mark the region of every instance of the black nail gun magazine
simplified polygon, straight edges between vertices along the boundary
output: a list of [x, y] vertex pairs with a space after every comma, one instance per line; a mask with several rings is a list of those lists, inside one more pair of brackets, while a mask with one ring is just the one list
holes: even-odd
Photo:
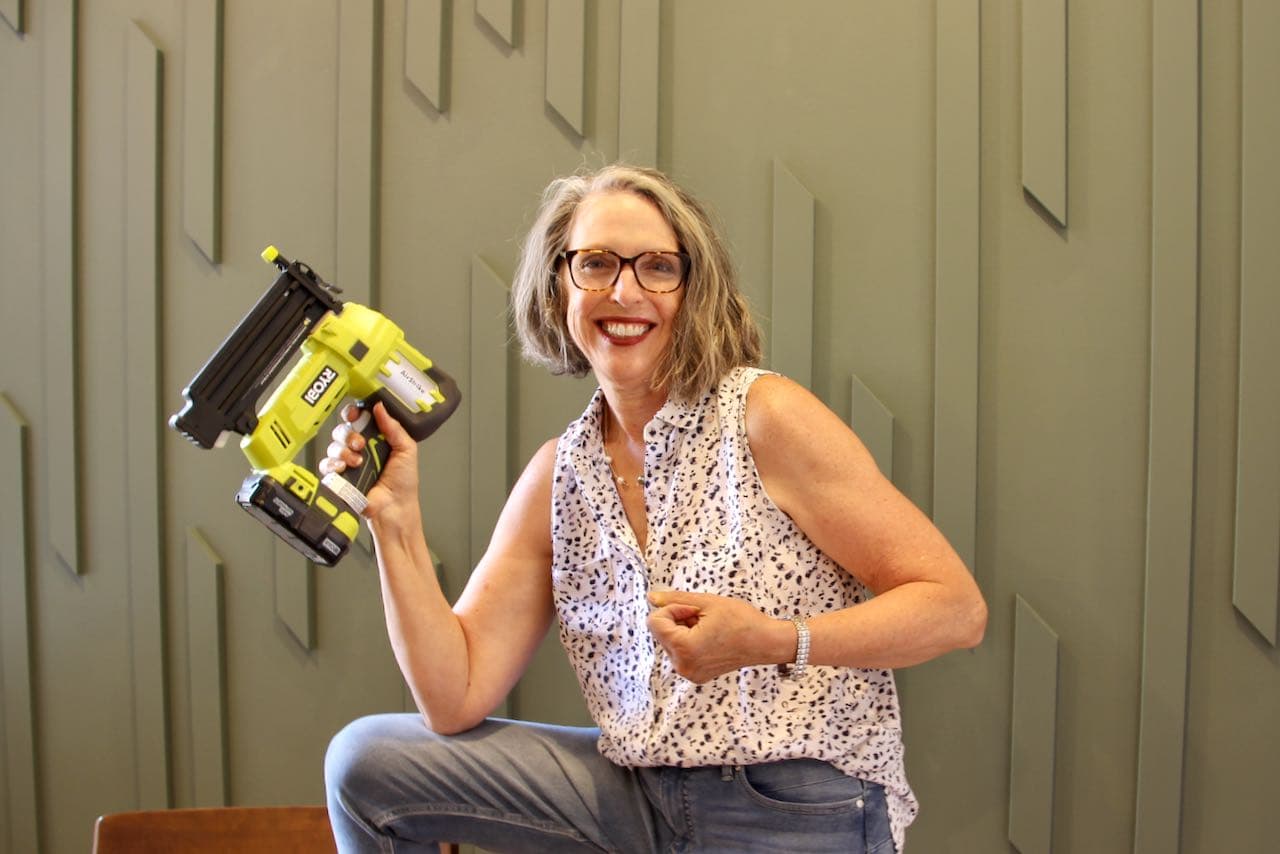
[[[404, 340], [403, 330], [380, 313], [337, 297], [339, 289], [325, 282], [302, 262], [285, 260], [273, 246], [262, 257], [280, 269], [276, 280], [184, 390], [185, 406], [170, 418], [169, 425], [203, 448], [221, 447], [230, 433], [242, 434], [241, 447], [253, 470], [235, 497], [238, 503], [310, 560], [331, 567], [345, 555], [358, 530], [358, 516], [365, 506], [364, 494], [374, 485], [391, 450], [369, 411], [379, 400], [417, 442], [432, 434], [453, 413], [462, 398], [453, 380]], [[365, 410], [353, 425], [366, 437], [362, 467], [321, 478], [294, 460], [347, 395]], [[268, 385], [292, 360], [292, 367], [259, 410], [258, 403]]]

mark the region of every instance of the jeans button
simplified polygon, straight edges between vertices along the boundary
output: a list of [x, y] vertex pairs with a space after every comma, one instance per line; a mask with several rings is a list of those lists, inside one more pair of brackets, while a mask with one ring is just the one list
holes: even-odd
[[858, 808], [860, 809], [864, 807], [864, 799], [858, 798], [855, 803]]

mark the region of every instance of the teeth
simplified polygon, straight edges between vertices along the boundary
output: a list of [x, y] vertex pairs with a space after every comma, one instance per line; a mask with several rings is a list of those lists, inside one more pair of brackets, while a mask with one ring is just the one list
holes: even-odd
[[638, 323], [604, 322], [602, 325], [607, 334], [616, 337], [638, 337], [648, 330], [648, 324]]

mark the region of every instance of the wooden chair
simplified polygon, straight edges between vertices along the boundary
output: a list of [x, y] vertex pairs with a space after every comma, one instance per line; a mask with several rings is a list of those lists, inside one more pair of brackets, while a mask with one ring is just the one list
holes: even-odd
[[[98, 817], [94, 831], [92, 854], [337, 854], [325, 806], [286, 806], [282, 807], [237, 807], [152, 810], [116, 813]], [[458, 845], [441, 844], [441, 854], [458, 854]]]

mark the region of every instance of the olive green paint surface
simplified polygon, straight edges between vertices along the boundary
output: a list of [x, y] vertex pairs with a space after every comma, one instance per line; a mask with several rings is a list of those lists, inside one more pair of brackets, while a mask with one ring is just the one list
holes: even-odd
[[443, 112], [448, 109], [448, 90], [450, 49], [448, 13], [451, 0], [405, 0], [404, 35], [404, 75], [406, 80], [414, 85], [436, 110]]
[[135, 23], [128, 28], [125, 73], [125, 243], [124, 283], [125, 293], [125, 394], [129, 441], [127, 446], [128, 542], [130, 614], [138, 801], [147, 808], [164, 808], [171, 804], [169, 760], [170, 745], [165, 650], [165, 598], [162, 515], [164, 484], [160, 451], [164, 426], [159, 394], [164, 333], [161, 324], [161, 197], [163, 56], [145, 30]]
[[188, 663], [192, 707], [191, 724], [193, 775], [192, 806], [214, 807], [227, 805], [229, 778], [227, 764], [228, 709], [226, 693], [224, 565], [221, 558], [199, 530], [193, 528], [186, 531], [186, 548]]
[[[1233, 601], [1239, 436], [1256, 418], [1240, 398], [1242, 218], [1259, 225], [1241, 195], [1241, 150], [1258, 117], [1242, 93], [1243, 7], [1071, 0], [1065, 7], [1063, 146], [1071, 209], [1066, 229], [1023, 192], [1023, 26], [1022, 5], [813, 1], [802, 4], [518, 0], [509, 4], [514, 45], [470, 1], [437, 4], [439, 105], [406, 78], [416, 2], [224, 4], [218, 117], [184, 94], [192, 66], [211, 72], [185, 34], [198, 5], [161, 0], [120, 0], [114, 4], [24, 3], [24, 33], [0, 32], [0, 126], [7, 171], [0, 207], [0, 301], [16, 319], [0, 339], [0, 390], [28, 420], [27, 516], [36, 821], [44, 854], [82, 852], [96, 814], [141, 805], [136, 786], [156, 760], [138, 749], [134, 700], [132, 524], [151, 517], [125, 460], [150, 453], [158, 480], [158, 543], [172, 803], [320, 803], [322, 754], [331, 735], [357, 715], [405, 708], [405, 689], [386, 640], [376, 567], [366, 549], [354, 549], [338, 568], [309, 570], [309, 645], [276, 615], [275, 540], [232, 499], [248, 468], [235, 443], [203, 452], [166, 429], [148, 451], [129, 364], [152, 366], [161, 420], [180, 405], [180, 391], [271, 281], [257, 253], [269, 242], [388, 313], [417, 347], [459, 379], [506, 367], [504, 396], [486, 400], [502, 424], [508, 463], [474, 470], [472, 423], [463, 412], [421, 446], [422, 516], [451, 598], [467, 583], [477, 527], [538, 447], [582, 412], [593, 378], [555, 378], [518, 360], [504, 329], [472, 323], [474, 258], [493, 282], [508, 282], [540, 192], [551, 176], [624, 157], [664, 167], [707, 202], [724, 231], [750, 302], [770, 330], [778, 290], [812, 281], [802, 352], [812, 390], [842, 416], [855, 410], [855, 376], [892, 416], [892, 480], [928, 516], [957, 497], [973, 542], [951, 527], [992, 610], [983, 646], [898, 672], [910, 778], [923, 804], [907, 850], [965, 854], [1009, 850], [1016, 597], [1023, 597], [1058, 637], [1057, 695], [1050, 790], [1028, 790], [1054, 852], [1131, 852], [1144, 803], [1180, 787], [1179, 806], [1152, 811], [1149, 827], [1186, 853], [1263, 850], [1280, 835], [1280, 816], [1261, 796], [1280, 762], [1278, 652]], [[1168, 602], [1190, 592], [1186, 654], [1165, 649], [1158, 679], [1143, 647], [1172, 624], [1149, 604], [1152, 571], [1176, 570], [1148, 547], [1170, 525], [1158, 501], [1186, 498], [1191, 465], [1190, 565]], [[131, 134], [157, 140], [156, 321], [129, 302], [146, 292], [125, 261], [144, 241], [124, 236]], [[1163, 319], [1156, 232], [1188, 211], [1157, 188], [1195, 180], [1199, 284], [1190, 318]], [[1157, 105], [1189, 106], [1153, 69], [1186, 62], [1157, 28], [1170, 22], [1202, 44], [1199, 161], [1163, 160], [1182, 132], [1159, 130]], [[585, 724], [585, 708], [552, 630], [509, 702], [514, 714]], [[154, 136], [127, 106], [126, 36], [137, 25], [165, 55]], [[784, 164], [810, 198], [812, 223], [775, 243], [775, 163]], [[1186, 723], [1163, 732], [1143, 722], [1144, 691], [1183, 683]], [[217, 264], [187, 235], [186, 206], [220, 192]], [[1186, 740], [1158, 785], [1140, 771], [1141, 739]], [[187, 169], [218, 162], [220, 178], [188, 191]], [[188, 159], [188, 120], [217, 123]], [[1194, 459], [1165, 443], [1185, 435], [1194, 416]], [[187, 550], [194, 527], [217, 556]], [[1046, 738], [1045, 715], [1028, 732]]]
[[0, 391], [0, 447], [13, 465], [11, 488], [0, 493], [0, 754], [6, 762], [0, 779], [0, 852], [38, 851], [38, 765], [35, 750], [35, 709], [32, 677], [30, 548], [28, 540], [31, 473], [29, 462], [29, 425], [11, 401]]
[[1198, 267], [1197, 263], [1199, 66], [1197, 4], [1194, 0], [1156, 0], [1153, 17], [1153, 64], [1151, 337], [1148, 490], [1141, 702], [1134, 854], [1176, 851], [1181, 834], [1177, 815], [1182, 797], [1192, 559], [1192, 529], [1194, 492]]
[[975, 565], [979, 386], [979, 301], [981, 93], [980, 78], [980, 9], [976, 0], [967, 0], [937, 6], [936, 79], [935, 227], [934, 244], [935, 281], [934, 316], [934, 420], [932, 518], [971, 571]]
[[183, 47], [184, 71], [183, 152], [184, 178], [183, 184], [184, 224], [187, 234], [209, 261], [214, 264], [221, 262], [222, 190], [223, 4], [222, 0], [194, 0], [186, 5]]
[[855, 374], [852, 378], [851, 407], [849, 424], [872, 455], [882, 473], [889, 480], [893, 480], [893, 445], [894, 419], [892, 414], [879, 399]]
[[1280, 386], [1274, 372], [1280, 360], [1276, 323], [1280, 318], [1280, 293], [1275, 274], [1274, 236], [1280, 224], [1280, 205], [1277, 201], [1280, 173], [1273, 155], [1280, 143], [1280, 112], [1275, 109], [1274, 94], [1280, 79], [1280, 9], [1274, 4], [1251, 0], [1243, 4], [1241, 207], [1241, 263], [1239, 371], [1239, 423], [1236, 516], [1236, 544], [1233, 604], [1272, 646], [1277, 645], [1277, 617], [1280, 600], [1280, 539], [1276, 531], [1280, 513]]
[[1055, 742], [1057, 720], [1059, 638], [1025, 599], [1017, 595], [1016, 602], [1012, 688], [1010, 765], [1009, 840], [1021, 854], [1050, 854], [1052, 849]]
[[44, 369], [47, 374], [45, 400], [47, 484], [47, 505], [51, 542], [64, 565], [74, 573], [83, 573], [81, 535], [82, 494], [80, 444], [80, 329], [77, 319], [79, 245], [77, 241], [78, 197], [78, 148], [79, 3], [75, 0], [61, 0], [49, 3], [45, 10], [43, 87], [44, 91], [42, 156], [30, 163], [43, 163], [44, 277], [42, 292], [44, 303]]
[[470, 431], [470, 562], [473, 567], [482, 557], [504, 502], [510, 479], [508, 468], [508, 393], [509, 377], [507, 343], [509, 336], [506, 320], [508, 287], [481, 258], [473, 257], [470, 280], [470, 371], [464, 403]]
[[769, 340], [769, 366], [808, 388], [812, 388], [812, 363], [814, 267], [813, 252], [816, 199], [784, 163], [774, 159], [773, 166], [772, 228], [772, 262]]
[[1021, 51], [1022, 73], [1022, 181], [1024, 187], [1060, 225], [1067, 226], [1068, 170], [1068, 0], [1025, 0], [1021, 5], [1022, 29]]
[[24, 0], [3, 0], [0, 4], [0, 19], [3, 19], [16, 34], [24, 32]]

